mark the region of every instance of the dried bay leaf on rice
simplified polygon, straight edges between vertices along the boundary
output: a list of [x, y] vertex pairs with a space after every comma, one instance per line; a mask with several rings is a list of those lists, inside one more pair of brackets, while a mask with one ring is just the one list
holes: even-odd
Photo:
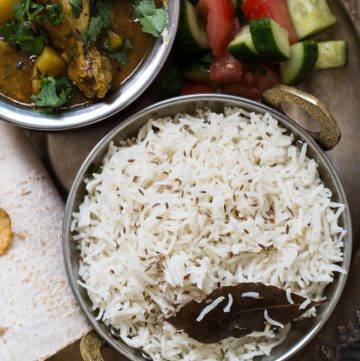
[[269, 325], [281, 327], [297, 318], [314, 306], [318, 306], [325, 301], [315, 302], [293, 293], [287, 295], [286, 291], [274, 286], [268, 286], [261, 283], [242, 283], [235, 286], [227, 286], [219, 288], [208, 295], [206, 299], [199, 303], [192, 301], [188, 303], [178, 311], [176, 315], [165, 320], [179, 330], [183, 330], [192, 338], [202, 343], [208, 344], [217, 342], [229, 337], [233, 337], [237, 338], [245, 336], [255, 331], [262, 332], [268, 323]]

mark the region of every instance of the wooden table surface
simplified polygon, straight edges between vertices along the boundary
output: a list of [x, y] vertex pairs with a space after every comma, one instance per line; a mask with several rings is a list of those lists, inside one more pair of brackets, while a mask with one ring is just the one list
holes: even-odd
[[[326, 324], [322, 331], [299, 353], [292, 358], [291, 361], [360, 361], [360, 262], [360, 250], [358, 247], [353, 256], [351, 269], [352, 277], [347, 283], [340, 302], [337, 306], [336, 311]], [[360, 34], [360, 0], [329, 0], [329, 2], [336, 1], [341, 1], [346, 7], [355, 26]], [[360, 221], [360, 219], [352, 219], [353, 223]]]

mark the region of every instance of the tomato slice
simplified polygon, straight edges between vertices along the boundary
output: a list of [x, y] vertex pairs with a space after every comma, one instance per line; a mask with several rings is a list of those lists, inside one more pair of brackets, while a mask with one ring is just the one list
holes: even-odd
[[262, 64], [258, 68], [252, 67], [247, 69], [243, 72], [243, 76], [241, 81], [237, 83], [228, 84], [223, 87], [222, 92], [228, 94], [235, 95], [252, 99], [256, 100], [260, 100], [262, 95], [264, 91], [270, 88], [276, 84], [280, 82], [279, 70], [277, 66], [273, 66]]
[[290, 43], [293, 44], [297, 42], [298, 40], [293, 24], [288, 11], [287, 5], [285, 0], [246, 0], [241, 4], [241, 8], [247, 20], [262, 18], [271, 18], [288, 31], [289, 35]]
[[197, 6], [198, 12], [206, 18], [207, 24], [206, 28], [209, 46], [215, 56], [222, 54], [232, 38], [232, 34], [234, 17], [234, 10], [232, 0], [200, 0]]
[[212, 86], [204, 83], [192, 81], [188, 81], [184, 86], [181, 91], [181, 95], [190, 95], [194, 94], [211, 93], [215, 93], [216, 89]]
[[223, 54], [215, 58], [213, 63], [210, 66], [210, 79], [215, 82], [224, 83], [232, 83], [241, 82], [243, 75], [243, 64], [237, 61], [230, 53], [226, 52]]

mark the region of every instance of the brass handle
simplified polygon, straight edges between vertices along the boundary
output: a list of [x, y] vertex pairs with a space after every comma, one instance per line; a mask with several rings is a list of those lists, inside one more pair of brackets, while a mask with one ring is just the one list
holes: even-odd
[[81, 355], [84, 361], [104, 361], [104, 360], [101, 354], [101, 349], [104, 343], [103, 341], [98, 335], [95, 331], [91, 331], [83, 337], [80, 343], [80, 349]]
[[338, 124], [323, 102], [317, 98], [299, 89], [282, 85], [277, 85], [263, 93], [263, 102], [283, 112], [282, 105], [283, 102], [287, 102], [298, 105], [310, 115], [315, 120], [320, 124], [320, 132], [308, 132], [320, 145], [325, 150], [331, 150], [338, 144], [341, 138], [341, 131]]

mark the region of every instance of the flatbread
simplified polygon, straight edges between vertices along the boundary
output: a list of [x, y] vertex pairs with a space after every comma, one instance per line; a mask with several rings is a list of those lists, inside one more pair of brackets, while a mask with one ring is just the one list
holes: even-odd
[[24, 135], [23, 131], [8, 125], [0, 121], [0, 204], [11, 216], [13, 231], [13, 238], [11, 246], [0, 258], [0, 361], [32, 361], [45, 359], [77, 340], [87, 333], [90, 329], [76, 302], [69, 286], [63, 262], [61, 243], [61, 233], [64, 205], [42, 165], [34, 154]]

